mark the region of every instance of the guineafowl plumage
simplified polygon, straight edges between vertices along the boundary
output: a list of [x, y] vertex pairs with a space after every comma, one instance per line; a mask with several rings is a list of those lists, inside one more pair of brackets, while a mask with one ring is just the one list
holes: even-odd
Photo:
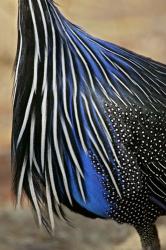
[[140, 235], [143, 249], [148, 250], [160, 250], [155, 222], [158, 217], [166, 214], [166, 70], [166, 66], [150, 59], [139, 55], [111, 43], [93, 37], [67, 20], [59, 11], [52, 0], [19, 0], [18, 34], [18, 44], [15, 68], [15, 82], [13, 90], [13, 100], [12, 160], [14, 180], [14, 191], [17, 197], [17, 205], [21, 202], [22, 192], [25, 192], [35, 209], [39, 224], [43, 224], [50, 230], [54, 230], [54, 213], [60, 217], [65, 217], [62, 207], [64, 205], [76, 212], [92, 218], [114, 219], [120, 223], [128, 223], [134, 226]]

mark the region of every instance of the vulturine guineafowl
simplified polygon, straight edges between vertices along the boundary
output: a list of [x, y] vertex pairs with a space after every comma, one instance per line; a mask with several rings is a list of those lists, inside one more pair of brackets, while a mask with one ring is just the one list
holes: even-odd
[[17, 197], [17, 203], [20, 204], [23, 191], [30, 200], [38, 218], [39, 224], [43, 224], [50, 230], [55, 228], [54, 215], [64, 216], [62, 205], [67, 207], [76, 212], [92, 218], [113, 219], [120, 223], [127, 223], [133, 225], [140, 234], [143, 250], [160, 250], [155, 222], [158, 217], [166, 214], [166, 66], [150, 59], [139, 55], [111, 43], [95, 38], [67, 20], [59, 11], [52, 0], [19, 0], [18, 34], [18, 44], [15, 67], [15, 82], [13, 91], [14, 105], [13, 111], [12, 160], [14, 180], [14, 191]]

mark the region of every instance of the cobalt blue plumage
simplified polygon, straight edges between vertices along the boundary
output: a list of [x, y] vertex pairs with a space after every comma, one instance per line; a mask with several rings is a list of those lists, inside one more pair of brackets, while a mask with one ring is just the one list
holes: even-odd
[[[136, 54], [118, 46], [93, 37], [65, 19], [51, 0], [19, 0], [18, 45], [15, 70], [13, 121], [12, 148], [12, 160], [14, 175], [14, 187], [19, 205], [24, 190], [36, 212], [40, 225], [42, 221], [47, 227], [54, 229], [54, 213], [61, 217], [63, 217], [62, 204], [75, 211], [90, 217], [112, 218], [121, 223], [129, 223], [135, 226], [142, 238], [143, 246], [159, 249], [155, 228], [152, 226], [158, 216], [166, 213], [166, 191], [165, 171], [166, 155], [165, 148], [166, 134], [166, 66], [152, 60]], [[134, 211], [137, 206], [139, 211]]]

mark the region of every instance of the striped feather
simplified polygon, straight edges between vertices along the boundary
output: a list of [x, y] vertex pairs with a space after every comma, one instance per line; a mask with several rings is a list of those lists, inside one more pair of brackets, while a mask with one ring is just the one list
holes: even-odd
[[[97, 181], [101, 178], [97, 173], [91, 161], [89, 152], [95, 156], [108, 174], [112, 186], [115, 190], [117, 197], [122, 198], [124, 194], [123, 186], [119, 179], [118, 168], [123, 169], [123, 165], [114, 139], [115, 131], [110, 129], [105, 107], [106, 103], [125, 109], [135, 105], [141, 108], [145, 108], [150, 112], [166, 111], [166, 88], [166, 66], [136, 54], [110, 43], [92, 37], [64, 18], [51, 0], [19, 1], [18, 34], [18, 44], [16, 62], [14, 92], [12, 157], [15, 176], [14, 182], [18, 203], [20, 202], [23, 189], [30, 199], [38, 217], [39, 223], [50, 224], [54, 230], [54, 212], [61, 217], [61, 205], [64, 204], [74, 209], [76, 205], [83, 208], [88, 213], [101, 217], [107, 217], [106, 210], [107, 203], [102, 196], [102, 185]], [[166, 195], [162, 187], [155, 189], [153, 172], [148, 184], [154, 194], [162, 192], [162, 200]], [[49, 222], [44, 221], [43, 207], [48, 212]], [[152, 172], [155, 167], [147, 166], [145, 173], [148, 169]], [[96, 197], [101, 200], [96, 201]]]

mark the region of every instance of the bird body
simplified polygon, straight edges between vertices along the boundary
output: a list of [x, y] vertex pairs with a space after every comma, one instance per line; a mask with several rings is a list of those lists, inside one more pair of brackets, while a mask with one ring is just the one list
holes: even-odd
[[93, 218], [113, 219], [121, 223], [128, 223], [134, 226], [140, 234], [144, 249], [159, 250], [159, 245], [156, 230], [153, 224], [158, 216], [166, 214], [166, 105], [166, 66], [150, 59], [136, 54], [118, 46], [93, 37], [78, 27], [69, 22], [59, 11], [52, 0], [20, 0], [19, 5], [18, 32], [18, 46], [16, 59], [15, 74], [13, 120], [12, 147], [12, 160], [14, 175], [14, 188], [19, 205], [23, 190], [30, 200], [38, 218], [39, 223], [54, 229], [54, 213], [63, 218], [62, 204], [74, 211]]

